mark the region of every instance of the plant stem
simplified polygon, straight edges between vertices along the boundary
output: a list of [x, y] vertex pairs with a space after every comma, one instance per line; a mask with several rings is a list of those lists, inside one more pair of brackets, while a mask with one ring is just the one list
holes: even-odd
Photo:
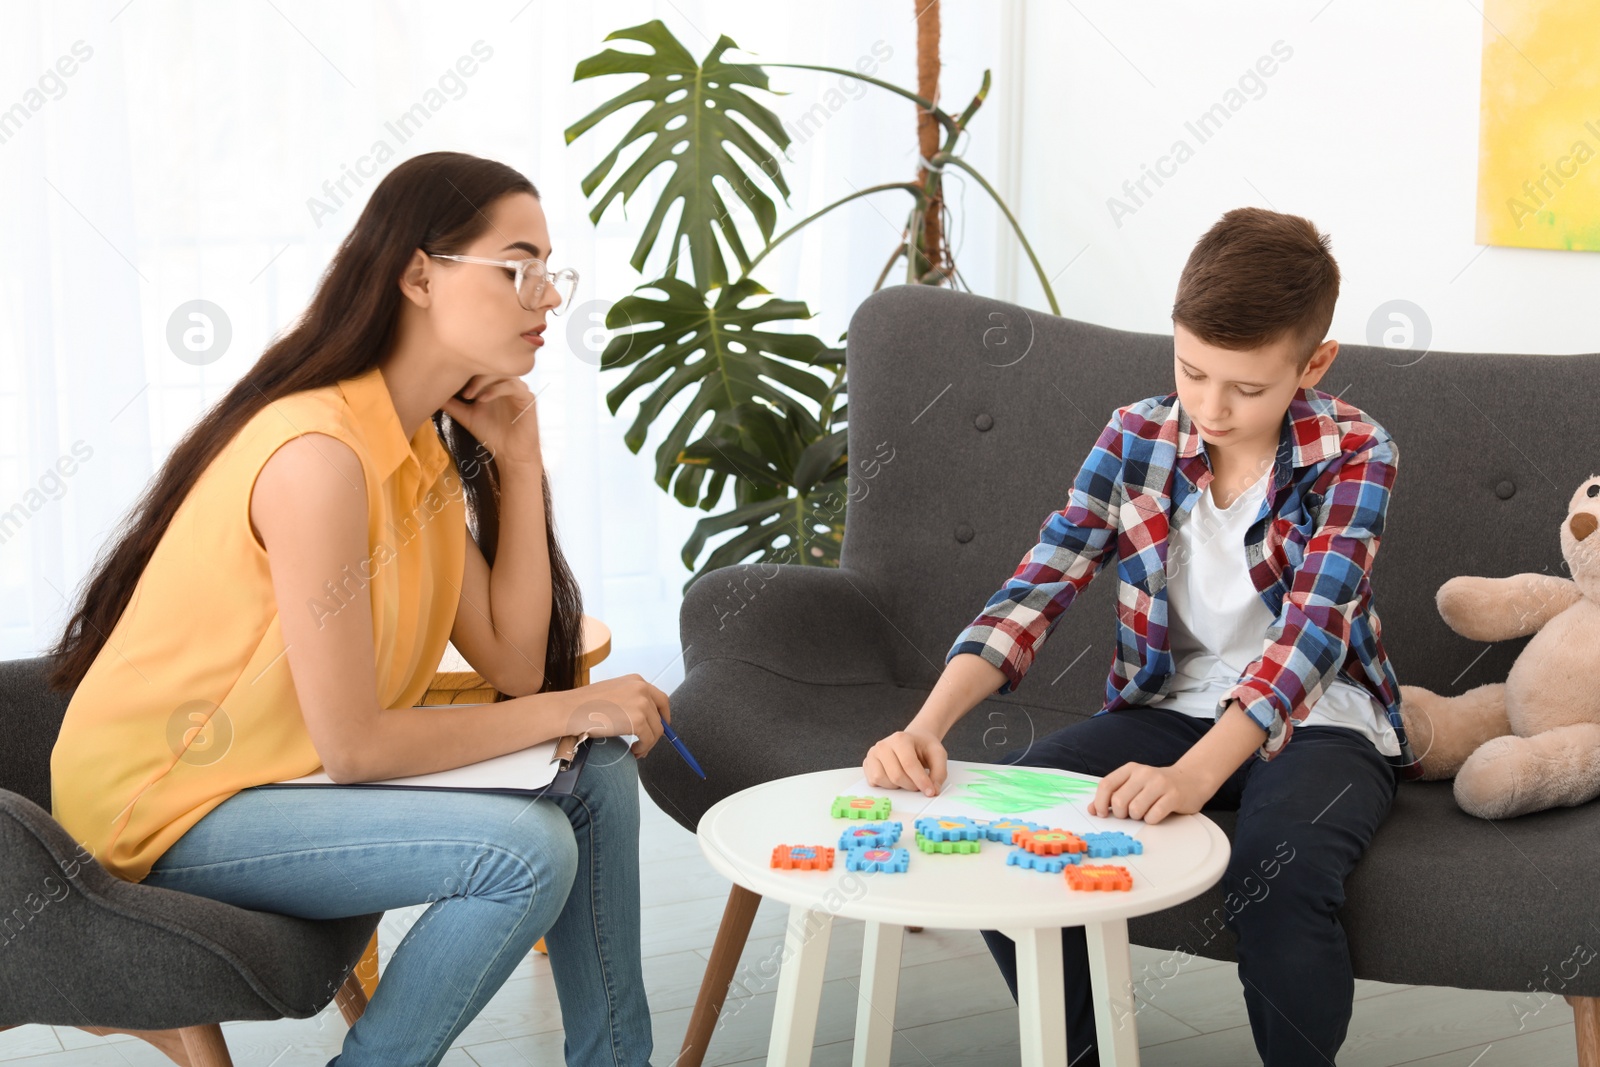
[[779, 244], [793, 234], [830, 211], [854, 199], [879, 192], [895, 189], [905, 189], [918, 198], [924, 196], [923, 191], [915, 182], [893, 182], [874, 186], [854, 192], [808, 216], [769, 242], [766, 246], [748, 265], [737, 280], [741, 281], [748, 277], [755, 267]]
[[[991, 85], [991, 72], [986, 69], [979, 89], [967, 107], [956, 120], [957, 130], [964, 130], [969, 121], [985, 100]], [[954, 146], [947, 144], [947, 148]]]
[[907, 284], [917, 284], [918, 277], [921, 272], [918, 265], [922, 227], [923, 210], [921, 200], [913, 209], [908, 225], [907, 250]]
[[905, 238], [902, 234], [902, 239], [895, 247], [893, 252], [881, 271], [871, 292], [876, 292], [881, 289], [888, 275], [895, 263], [906, 251]]
[[1012, 227], [1036, 272], [1053, 313], [1059, 316], [1061, 312], [1052, 288], [1042, 266], [1013, 214], [998, 193], [981, 174], [961, 157], [941, 152], [934, 162], [954, 164], [972, 176], [996, 203]]
[[938, 108], [931, 102], [920, 96], [892, 83], [865, 75], [857, 71], [819, 65], [788, 63], [763, 63], [761, 67], [801, 69], [837, 74], [874, 85], [897, 94], [910, 100], [930, 112], [936, 121], [949, 130], [956, 125], [950, 115]]

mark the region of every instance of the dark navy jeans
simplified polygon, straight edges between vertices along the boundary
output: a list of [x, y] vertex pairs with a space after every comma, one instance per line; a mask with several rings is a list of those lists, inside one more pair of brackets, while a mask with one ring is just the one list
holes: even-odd
[[[1237, 937], [1238, 972], [1256, 1046], [1266, 1067], [1332, 1064], [1345, 1037], [1353, 1005], [1353, 977], [1346, 938], [1337, 913], [1344, 900], [1344, 882], [1392, 805], [1398, 774], [1364, 735], [1342, 727], [1313, 725], [1296, 728], [1287, 746], [1268, 762], [1251, 753], [1204, 807], [1238, 812], [1230, 859], [1223, 877], [1224, 923]], [[1213, 724], [1171, 709], [1131, 707], [1100, 714], [1038, 738], [1024, 748], [1005, 753], [999, 763], [1054, 768], [1102, 776], [1129, 762], [1166, 767], [1176, 762]], [[1069, 1061], [1072, 1067], [1099, 1065], [1085, 933], [1081, 926], [1062, 929]], [[1015, 998], [1017, 990], [1014, 942], [996, 931], [981, 931]], [[1136, 969], [1133, 983], [1154, 1004], [1160, 1000]], [[1196, 930], [1196, 939], [1218, 936], [1219, 930]]]

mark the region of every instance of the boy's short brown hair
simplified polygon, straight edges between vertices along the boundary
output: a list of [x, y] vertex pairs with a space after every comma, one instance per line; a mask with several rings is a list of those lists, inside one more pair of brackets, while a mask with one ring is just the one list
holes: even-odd
[[1305, 218], [1254, 207], [1230, 209], [1196, 243], [1181, 274], [1171, 318], [1205, 343], [1233, 350], [1258, 348], [1288, 335], [1296, 339], [1297, 370], [1302, 371], [1328, 332], [1339, 290], [1339, 269], [1329, 249], [1329, 238]]

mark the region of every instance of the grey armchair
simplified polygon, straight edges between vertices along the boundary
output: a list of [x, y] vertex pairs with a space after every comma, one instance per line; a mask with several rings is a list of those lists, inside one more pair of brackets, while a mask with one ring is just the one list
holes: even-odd
[[347, 1023], [359, 1018], [367, 1001], [353, 970], [382, 914], [316, 921], [238, 908], [199, 896], [127, 882], [112, 875], [84, 852], [49, 814], [49, 759], [69, 698], [46, 687], [47, 658], [0, 662], [0, 891], [0, 1030], [31, 1023], [74, 1026], [99, 1034], [128, 1031], [152, 1043], [175, 1062], [193, 1067], [222, 1067], [232, 1064], [219, 1025], [222, 1021], [312, 1017], [336, 997]]
[[[645, 760], [640, 771], [649, 796], [689, 830], [719, 798], [774, 777], [858, 764], [869, 746], [913, 716], [937, 679], [950, 644], [1027, 553], [1115, 407], [1172, 388], [1171, 337], [1104, 328], [940, 288], [905, 286], [881, 291], [862, 303], [849, 326], [851, 500], [839, 569], [747, 564], [709, 572], [687, 590], [680, 618], [686, 677], [671, 696], [674, 722], [710, 776], [703, 782], [672, 757]], [[1498, 575], [1563, 568], [1557, 531], [1573, 489], [1600, 465], [1595, 413], [1600, 394], [1600, 357], [1413, 353], [1346, 345], [1319, 388], [1363, 407], [1392, 432], [1404, 451], [1372, 584], [1399, 681], [1451, 694], [1504, 677], [1526, 638], [1485, 646], [1457, 636], [1439, 619], [1434, 598], [1440, 584], [1456, 574]], [[1581, 1064], [1600, 1066], [1600, 900], [1600, 805], [1589, 804], [1491, 824], [1458, 811], [1448, 782], [1407, 782], [1348, 885], [1343, 913], [1357, 978], [1505, 991], [1509, 1012], [1537, 1010], [1559, 994], [1574, 1006]], [[1110, 563], [1059, 622], [1017, 692], [983, 702], [945, 738], [952, 758], [987, 761], [1100, 709], [1114, 640], [1115, 567]], [[1236, 960], [1219, 887], [1179, 907], [1129, 922], [1134, 943], [1229, 961]], [[679, 1064], [699, 1065], [760, 898], [733, 889]], [[1235, 813], [1206, 812], [1231, 836]]]

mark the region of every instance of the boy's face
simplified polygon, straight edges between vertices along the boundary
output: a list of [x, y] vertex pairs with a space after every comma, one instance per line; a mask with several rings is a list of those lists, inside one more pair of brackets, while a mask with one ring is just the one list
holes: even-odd
[[1223, 349], [1205, 343], [1180, 324], [1174, 323], [1174, 374], [1180, 403], [1188, 412], [1213, 459], [1221, 454], [1247, 461], [1275, 456], [1285, 412], [1300, 389], [1310, 387], [1320, 380], [1337, 355], [1338, 341], [1328, 340], [1319, 345], [1303, 372], [1296, 372], [1299, 341], [1285, 336], [1259, 348], [1244, 350]]

